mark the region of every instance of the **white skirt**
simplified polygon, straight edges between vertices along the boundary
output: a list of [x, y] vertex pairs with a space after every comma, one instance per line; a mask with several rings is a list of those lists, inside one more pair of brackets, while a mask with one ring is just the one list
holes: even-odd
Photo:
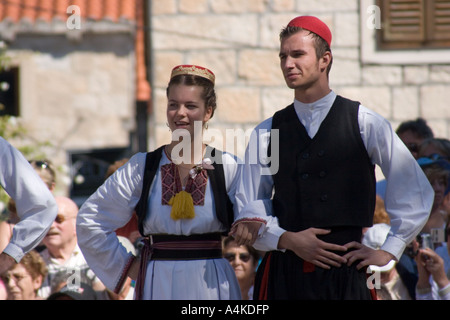
[[217, 259], [167, 261], [165, 260], [152, 260], [148, 262], [143, 295], [143, 300], [240, 300], [241, 296], [240, 289], [233, 269], [228, 261], [222, 258]]

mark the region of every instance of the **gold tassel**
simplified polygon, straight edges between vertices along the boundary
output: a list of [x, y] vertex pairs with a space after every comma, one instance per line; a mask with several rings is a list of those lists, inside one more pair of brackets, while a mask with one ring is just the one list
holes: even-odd
[[195, 214], [193, 200], [191, 194], [185, 191], [181, 191], [174, 196], [169, 200], [168, 204], [172, 206], [171, 215], [172, 220], [184, 219], [191, 219], [195, 217]]

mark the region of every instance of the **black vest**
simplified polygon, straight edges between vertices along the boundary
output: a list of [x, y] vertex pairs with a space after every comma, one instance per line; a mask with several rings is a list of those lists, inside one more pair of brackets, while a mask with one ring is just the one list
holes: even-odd
[[305, 128], [299, 120], [293, 104], [275, 113], [272, 124], [272, 129], [279, 129], [279, 171], [273, 176], [275, 193], [273, 199], [274, 214], [278, 217], [280, 226], [289, 231], [299, 231], [312, 227], [326, 228], [337, 227], [364, 227], [372, 225], [373, 215], [375, 204], [375, 169], [370, 160], [360, 134], [358, 119], [359, 103], [337, 96], [336, 100], [313, 139], [310, 138]]
[[[229, 231], [234, 220], [233, 206], [227, 194], [223, 166], [221, 162], [222, 158], [222, 154], [220, 150], [207, 146], [206, 154], [211, 155], [211, 159], [218, 159], [221, 161], [213, 161], [214, 170], [207, 170], [209, 180], [213, 193], [216, 212], [216, 215], [219, 220]], [[145, 236], [143, 228], [143, 222], [147, 213], [147, 205], [151, 184], [158, 169], [164, 146], [162, 146], [151, 152], [147, 153], [146, 160], [141, 197], [135, 209], [138, 217], [138, 224], [141, 235]]]

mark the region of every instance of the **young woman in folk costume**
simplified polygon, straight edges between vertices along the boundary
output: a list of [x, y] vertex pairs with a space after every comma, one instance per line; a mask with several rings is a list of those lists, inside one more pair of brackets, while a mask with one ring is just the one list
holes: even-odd
[[[208, 69], [193, 65], [181, 65], [173, 69], [167, 91], [167, 125], [173, 133], [172, 142], [149, 153], [138, 153], [112, 175], [85, 203], [80, 210], [77, 221], [77, 228], [79, 244], [89, 265], [106, 286], [118, 292], [127, 275], [136, 280], [136, 299], [240, 299], [240, 289], [233, 270], [228, 261], [222, 258], [221, 237], [229, 232], [234, 219], [233, 207], [235, 187], [235, 179], [238, 169], [237, 161], [233, 155], [214, 149], [203, 143], [203, 130], [213, 115], [216, 107], [216, 98], [214, 89], [215, 75]], [[126, 224], [135, 210], [138, 215], [140, 232], [145, 238], [140, 258], [134, 257], [119, 244], [114, 230]]]

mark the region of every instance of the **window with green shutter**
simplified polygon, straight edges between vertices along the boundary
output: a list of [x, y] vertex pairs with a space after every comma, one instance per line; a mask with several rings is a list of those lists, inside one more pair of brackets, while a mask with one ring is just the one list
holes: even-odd
[[450, 48], [450, 0], [377, 0], [377, 4], [381, 10], [381, 28], [377, 32], [377, 45], [379, 50], [408, 49], [431, 49]]

